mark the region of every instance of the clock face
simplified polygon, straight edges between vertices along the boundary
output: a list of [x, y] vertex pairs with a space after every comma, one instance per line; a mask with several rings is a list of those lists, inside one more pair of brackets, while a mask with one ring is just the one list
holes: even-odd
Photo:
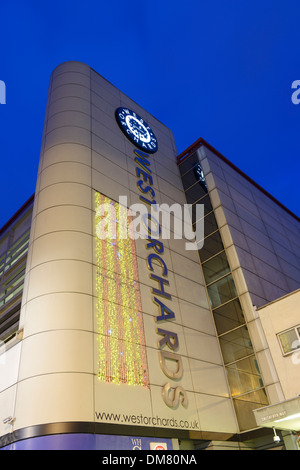
[[135, 145], [146, 152], [151, 153], [155, 153], [158, 148], [157, 140], [153, 132], [146, 122], [138, 115], [134, 112], [127, 108], [120, 107], [115, 111], [115, 116], [120, 128], [130, 141]]

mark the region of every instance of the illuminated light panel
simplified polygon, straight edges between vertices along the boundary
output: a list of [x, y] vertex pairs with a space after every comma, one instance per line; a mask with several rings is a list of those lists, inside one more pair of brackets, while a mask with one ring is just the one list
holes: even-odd
[[97, 301], [96, 305], [97, 319], [98, 357], [98, 377], [101, 382], [120, 384], [139, 385], [149, 389], [149, 378], [147, 362], [141, 299], [139, 287], [138, 268], [135, 241], [133, 237], [127, 236], [130, 230], [132, 218], [129, 214], [127, 209], [98, 192], [95, 192], [95, 229], [96, 235], [95, 239], [96, 261], [97, 268], [96, 273], [96, 285]]

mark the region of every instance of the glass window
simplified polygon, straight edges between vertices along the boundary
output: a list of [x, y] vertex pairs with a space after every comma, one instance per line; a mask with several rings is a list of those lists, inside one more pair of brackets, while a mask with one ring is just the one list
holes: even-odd
[[287, 354], [295, 350], [300, 348], [300, 340], [299, 332], [300, 334], [300, 329], [298, 326], [297, 328], [293, 328], [284, 332], [279, 334], [278, 337], [284, 354]]
[[6, 342], [9, 341], [16, 332], [18, 329], [19, 323], [20, 309], [21, 305], [20, 303], [16, 305], [15, 305], [10, 308], [9, 309], [9, 316], [8, 318], [6, 314], [5, 316], [5, 320], [2, 319], [2, 322], [0, 322], [0, 341]]
[[8, 245], [9, 239], [8, 235], [5, 235], [0, 241], [0, 256], [4, 253], [6, 252]]
[[197, 210], [196, 212], [197, 206], [198, 204], [204, 206], [204, 216], [211, 212], [212, 212], [213, 208], [211, 204], [209, 195], [205, 195], [207, 196], [203, 197], [198, 201], [191, 206], [192, 216], [192, 222], [193, 224], [199, 219], [199, 215], [197, 215]]
[[199, 251], [200, 258], [202, 263], [216, 254], [224, 250], [224, 248], [221, 237], [219, 231], [217, 231], [205, 239], [204, 240], [203, 246]]
[[6, 340], [10, 338], [18, 328], [19, 316], [19, 308], [22, 296], [24, 285], [26, 259], [28, 250], [29, 238], [32, 214], [32, 202], [26, 209], [22, 215], [7, 228], [7, 232], [0, 242], [0, 335], [0, 340]]
[[210, 198], [209, 194], [208, 194], [204, 197], [203, 197], [199, 203], [204, 205], [204, 214], [206, 215], [212, 211], [213, 209]]
[[196, 183], [198, 182], [198, 178], [197, 173], [195, 170], [197, 167], [197, 165], [196, 165], [183, 176], [182, 177], [182, 181], [184, 189], [185, 190], [192, 186]]
[[3, 289], [8, 292], [9, 291], [14, 288], [24, 279], [25, 273], [25, 268], [23, 264], [18, 270], [19, 271], [14, 272], [8, 279], [7, 278], [4, 284], [3, 282]]
[[208, 192], [204, 174], [201, 166], [199, 162], [198, 164], [193, 167], [193, 172], [195, 176], [197, 182], [198, 182], [205, 192]]
[[[18, 294], [23, 291], [24, 283], [25, 282], [22, 282], [19, 286], [14, 289], [5, 299], [5, 303], [9, 302], [10, 300]], [[21, 279], [19, 280], [21, 281]], [[23, 278], [22, 280], [23, 281]]]
[[214, 318], [217, 331], [219, 335], [231, 330], [245, 323], [244, 315], [243, 314], [239, 299], [235, 299], [214, 310], [213, 311]]
[[234, 397], [263, 387], [263, 383], [261, 377], [260, 371], [256, 360], [254, 354], [253, 356], [245, 358], [230, 365], [226, 367], [230, 387], [232, 396]]
[[25, 232], [30, 231], [32, 215], [32, 209], [30, 209], [17, 224], [13, 226], [11, 231], [10, 238], [10, 243], [13, 243], [17, 241]]
[[14, 264], [26, 254], [28, 250], [29, 238], [29, 232], [27, 232], [26, 237], [24, 235], [18, 242], [18, 243], [8, 250], [6, 261], [5, 271], [6, 271], [11, 268]]
[[197, 153], [193, 153], [192, 155], [187, 158], [181, 163], [180, 162], [179, 168], [181, 175], [183, 175], [189, 171], [193, 166], [199, 163], [199, 159], [198, 158]]
[[202, 264], [205, 280], [207, 284], [209, 284], [214, 281], [222, 277], [229, 272], [230, 272], [230, 268], [227, 259], [226, 253], [224, 251]]
[[224, 362], [226, 364], [237, 361], [250, 355], [253, 354], [253, 349], [247, 327], [245, 325], [234, 330], [219, 337], [220, 344], [223, 356]]
[[1, 277], [3, 273], [3, 271], [5, 260], [5, 256], [4, 254], [1, 258], [0, 256], [0, 283], [1, 281]]
[[207, 212], [203, 203], [203, 198], [192, 205], [188, 206], [189, 213], [191, 217], [191, 221], [193, 226], [193, 229], [195, 229], [195, 225], [198, 220], [203, 219]]
[[207, 194], [207, 190], [203, 189], [203, 188], [200, 184], [196, 184], [191, 187], [185, 192], [186, 198], [188, 204], [192, 204], [198, 201], [199, 199]]
[[234, 405], [239, 425], [240, 431], [243, 431], [255, 428], [257, 427], [256, 421], [254, 415], [253, 410], [268, 405], [268, 401], [265, 390], [261, 389], [254, 392], [251, 392], [233, 400]]
[[221, 305], [237, 297], [237, 293], [235, 285], [231, 273], [223, 278], [207, 286], [208, 293], [212, 309], [216, 308]]
[[[202, 222], [204, 222], [204, 238], [208, 236], [212, 233], [219, 229], [215, 218], [214, 212], [212, 212], [210, 213], [204, 217], [204, 221], [203, 219]], [[195, 231], [195, 224], [193, 224], [193, 228]], [[199, 223], [201, 223], [201, 220], [200, 220], [196, 222]]]

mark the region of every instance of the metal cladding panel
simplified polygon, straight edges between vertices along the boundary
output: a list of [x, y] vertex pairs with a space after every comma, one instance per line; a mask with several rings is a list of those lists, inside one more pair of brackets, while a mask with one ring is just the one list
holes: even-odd
[[[187, 237], [179, 236], [185, 199], [176, 162], [176, 148], [172, 132], [142, 108], [85, 64], [68, 62], [57, 67], [51, 76], [34, 207], [32, 228], [20, 324], [24, 329], [15, 411], [15, 429], [46, 423], [80, 421], [190, 431], [236, 432], [236, 422], [212, 318], [196, 251], [186, 249]], [[119, 231], [119, 224], [105, 204], [126, 215], [127, 239], [116, 240], [114, 230]], [[133, 113], [125, 122], [132, 135], [121, 130], [115, 114], [120, 107]], [[138, 211], [147, 237], [137, 236], [141, 228], [135, 222]], [[160, 219], [150, 214], [153, 206], [161, 208]], [[98, 234], [101, 223], [109, 234], [105, 239]]]

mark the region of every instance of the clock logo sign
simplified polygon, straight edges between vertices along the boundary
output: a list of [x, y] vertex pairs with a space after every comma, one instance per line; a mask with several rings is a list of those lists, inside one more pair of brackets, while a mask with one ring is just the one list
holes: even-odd
[[150, 153], [154, 153], [158, 150], [158, 145], [157, 140], [153, 132], [149, 126], [139, 115], [127, 108], [120, 107], [116, 109], [115, 114], [116, 119], [119, 126], [122, 131], [131, 142], [141, 149]]

